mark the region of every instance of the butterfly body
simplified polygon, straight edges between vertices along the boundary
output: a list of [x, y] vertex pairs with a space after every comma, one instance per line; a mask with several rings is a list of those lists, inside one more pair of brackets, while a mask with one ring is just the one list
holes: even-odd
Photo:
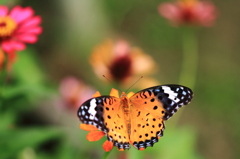
[[84, 103], [80, 106], [78, 112], [78, 116], [81, 122], [85, 124], [94, 125], [100, 130], [104, 132], [110, 142], [120, 150], [129, 149], [131, 145], [140, 150], [144, 150], [146, 147], [153, 146], [163, 134], [165, 127], [164, 121], [169, 119], [178, 109], [184, 105], [188, 104], [191, 100], [193, 96], [192, 91], [188, 88], [183, 86], [177, 85], [162, 85], [148, 88], [140, 91], [132, 95], [128, 95], [123, 92], [120, 97], [114, 96], [102, 96], [90, 99]]

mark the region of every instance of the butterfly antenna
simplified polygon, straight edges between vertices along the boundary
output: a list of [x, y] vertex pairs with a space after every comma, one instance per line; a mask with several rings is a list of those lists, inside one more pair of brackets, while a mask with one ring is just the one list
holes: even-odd
[[115, 84], [104, 75], [102, 75], [105, 79], [115, 87], [122, 92], [123, 91], [116, 86], [115, 85]]
[[126, 91], [126, 94], [128, 92], [130, 88], [131, 88], [143, 78], [143, 76], [141, 76], [138, 80], [131, 85]]

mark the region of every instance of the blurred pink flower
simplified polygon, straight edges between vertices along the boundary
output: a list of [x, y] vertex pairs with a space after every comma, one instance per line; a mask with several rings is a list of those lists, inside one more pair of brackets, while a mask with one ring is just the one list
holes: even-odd
[[78, 109], [78, 108], [82, 103], [91, 98], [92, 98], [92, 96], [96, 91], [92, 88], [89, 86], [88, 86], [79, 80], [73, 77], [66, 77], [61, 81], [59, 91], [60, 89], [60, 93], [64, 102], [64, 107], [72, 109]]
[[163, 3], [159, 5], [158, 10], [161, 15], [165, 18], [172, 22], [173, 24], [177, 25], [181, 25], [185, 24], [190, 25], [201, 25], [199, 26], [209, 27], [213, 25], [215, 21], [217, 15], [216, 8], [212, 3], [208, 1], [190, 0], [178, 0], [178, 1], [170, 3]]
[[[124, 86], [128, 87], [132, 84], [143, 75], [147, 75], [151, 74], [156, 71], [157, 66], [153, 59], [150, 55], [144, 53], [140, 48], [136, 47], [132, 47], [127, 41], [123, 40], [119, 40], [115, 41], [109, 39], [95, 47], [90, 58], [90, 62], [97, 76], [102, 80], [104, 75], [112, 81], [116, 82]], [[147, 82], [147, 84], [151, 86], [155, 85], [155, 83], [160, 83], [153, 79], [145, 77], [140, 81], [145, 81], [145, 86]]]
[[7, 53], [11, 53], [15, 51], [20, 51], [25, 49], [26, 45], [25, 43], [35, 43], [38, 39], [38, 35], [42, 33], [42, 29], [39, 25], [42, 21], [40, 16], [34, 16], [34, 10], [30, 7], [22, 8], [21, 6], [17, 6], [13, 8], [9, 13], [9, 11], [8, 7], [0, 5], [0, 44], [2, 48], [3, 51]]

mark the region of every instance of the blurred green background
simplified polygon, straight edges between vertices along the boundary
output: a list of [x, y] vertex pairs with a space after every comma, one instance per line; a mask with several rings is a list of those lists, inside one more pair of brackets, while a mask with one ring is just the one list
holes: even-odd
[[[107, 38], [123, 38], [129, 41], [132, 46], [138, 46], [153, 57], [159, 68], [154, 77], [162, 83], [178, 83], [182, 59], [182, 29], [170, 26], [168, 22], [158, 14], [157, 7], [163, 0], [142, 1], [138, 0], [71, 0], [67, 1], [27, 0], [1, 0], [1, 4], [12, 6], [18, 5], [25, 6], [30, 6], [35, 10], [37, 15], [41, 15], [43, 20], [43, 33], [35, 45], [29, 45], [27, 50], [18, 53], [18, 58], [12, 70], [9, 74], [10, 79], [6, 92], [5, 106], [1, 109], [0, 132], [0, 158], [36, 159], [55, 158], [59, 159], [100, 158], [103, 153], [101, 146], [105, 139], [95, 142], [88, 142], [85, 138], [86, 132], [79, 129], [79, 120], [76, 115], [76, 111], [68, 110], [58, 106], [59, 90], [60, 81], [67, 76], [73, 76], [80, 79], [103, 94], [108, 94], [112, 86], [107, 85], [95, 75], [88, 61], [93, 48]], [[240, 112], [239, 102], [238, 102], [240, 86], [240, 57], [239, 53], [240, 49], [240, 12], [239, 7], [240, 1], [235, 0], [231, 1], [215, 0], [214, 3], [218, 10], [218, 16], [215, 26], [208, 28], [198, 28], [197, 36], [199, 43], [199, 59], [196, 86], [193, 91], [195, 95], [191, 104], [182, 109], [180, 115], [176, 114], [172, 119], [166, 122], [166, 128], [164, 136], [154, 147], [142, 152], [138, 151], [133, 148], [125, 152], [118, 152], [115, 148], [108, 158], [162, 158], [167, 159], [184, 158], [211, 159], [216, 158], [227, 159], [240, 157], [240, 129], [238, 116]]]

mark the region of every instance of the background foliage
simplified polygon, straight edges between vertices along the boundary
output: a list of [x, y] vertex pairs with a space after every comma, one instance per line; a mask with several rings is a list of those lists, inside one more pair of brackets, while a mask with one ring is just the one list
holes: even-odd
[[[77, 77], [103, 94], [108, 94], [111, 87], [97, 78], [88, 62], [92, 48], [106, 38], [123, 38], [129, 40], [132, 45], [140, 47], [154, 58], [160, 69], [154, 77], [162, 83], [178, 83], [180, 69], [182, 57], [182, 28], [171, 27], [167, 21], [157, 14], [157, 6], [164, 1], [160, 0], [147, 1], [129, 0], [118, 1], [114, 0], [104, 0], [100, 1], [92, 0], [47, 1], [15, 0], [1, 0], [1, 4], [12, 6], [19, 5], [33, 7], [37, 14], [42, 16], [44, 31], [36, 45], [28, 46], [27, 50], [18, 53], [18, 58], [11, 71], [5, 95], [5, 99], [0, 111], [0, 158], [34, 159], [47, 158], [99, 158], [103, 153], [101, 146], [104, 140], [94, 143], [88, 142], [85, 138], [86, 132], [79, 129], [79, 121], [74, 111], [59, 107], [56, 101], [60, 98], [59, 91], [60, 80], [69, 75]], [[154, 147], [142, 152], [132, 149], [127, 152], [118, 152], [115, 148], [108, 158], [126, 158], [125, 154], [131, 158], [137, 157], [148, 158], [163, 158], [167, 159], [182, 158], [239, 158], [240, 154], [240, 130], [238, 116], [240, 110], [238, 101], [240, 85], [239, 42], [240, 38], [239, 21], [240, 10], [238, 8], [240, 1], [235, 0], [231, 1], [215, 0], [214, 4], [218, 7], [219, 16], [215, 26], [210, 28], [198, 28], [197, 36], [199, 41], [199, 64], [194, 98], [192, 103], [181, 110], [181, 115], [176, 114], [171, 120], [166, 123], [167, 128], [163, 137]]]

